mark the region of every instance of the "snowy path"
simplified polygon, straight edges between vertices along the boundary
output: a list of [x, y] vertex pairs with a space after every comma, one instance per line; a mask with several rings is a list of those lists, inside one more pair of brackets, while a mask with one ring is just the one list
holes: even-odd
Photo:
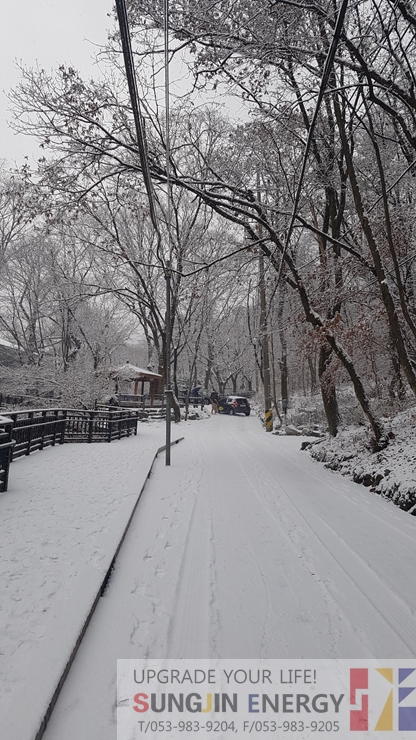
[[142, 657], [220, 657], [224, 658], [277, 657], [410, 658], [416, 653], [415, 519], [342, 477], [325, 470], [299, 450], [300, 439], [265, 435], [257, 418], [216, 416], [208, 420], [180, 425], [186, 440], [173, 449], [171, 469], [157, 462], [120, 555], [108, 588], [95, 613], [44, 736], [48, 740], [116, 740], [115, 713], [116, 658]]
[[[139, 426], [138, 436], [106, 444], [69, 444], [45, 450], [14, 462], [10, 471], [9, 490], [0, 496], [0, 737], [4, 740], [29, 740], [28, 728], [36, 727], [43, 715], [102, 581], [148, 472], [157, 448], [164, 443], [163, 425]], [[26, 696], [25, 712], [21, 711], [21, 696]]]

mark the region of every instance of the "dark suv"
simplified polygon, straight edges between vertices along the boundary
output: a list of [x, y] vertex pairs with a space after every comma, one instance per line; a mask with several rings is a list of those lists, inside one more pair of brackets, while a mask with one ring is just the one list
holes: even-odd
[[244, 397], [231, 395], [225, 398], [220, 398], [219, 409], [219, 413], [225, 413], [230, 415], [241, 414], [248, 416], [250, 415], [250, 405], [248, 399]]

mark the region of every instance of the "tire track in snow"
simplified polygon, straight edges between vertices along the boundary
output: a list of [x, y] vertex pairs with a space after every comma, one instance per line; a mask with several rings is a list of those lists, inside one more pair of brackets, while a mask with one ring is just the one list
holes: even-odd
[[[350, 546], [348, 542], [321, 517], [317, 516], [320, 524], [331, 532], [334, 543], [339, 549], [340, 543], [349, 557], [355, 559], [360, 567], [356, 569], [356, 573], [364, 572], [371, 577], [364, 585], [360, 585], [351, 575], [343, 565], [340, 558], [335, 556], [333, 552], [329, 550], [322, 539], [312, 526], [314, 533], [346, 574], [383, 619], [396, 633], [408, 650], [414, 654], [416, 646], [415, 631], [415, 609], [413, 608], [373, 570], [370, 564]], [[400, 633], [397, 631], [396, 624], [400, 623]]]
[[[247, 522], [240, 522], [240, 528], [243, 523], [246, 537], [242, 542], [244, 547], [257, 567], [259, 577], [263, 587], [266, 607], [263, 619], [260, 652], [260, 657], [267, 657], [267, 651], [266, 647], [270, 639], [270, 634], [271, 630], [270, 626], [273, 615], [278, 619], [281, 615], [275, 605], [268, 580], [264, 572], [264, 568], [257, 557], [253, 548], [250, 544], [251, 531], [247, 531]], [[240, 475], [248, 482], [258, 500], [264, 505], [263, 501], [258, 493], [257, 488], [252, 486], [252, 482], [248, 476], [246, 468], [239, 465], [238, 468]], [[288, 643], [283, 634], [279, 634], [280, 648], [285, 654], [288, 648]], [[241, 463], [241, 453], [230, 445], [230, 452], [234, 457], [236, 463]], [[291, 578], [285, 578], [286, 583], [286, 587], [292, 591], [292, 596], [297, 599]], [[232, 431], [231, 436], [239, 443], [241, 443], [241, 437]], [[273, 538], [273, 533], [269, 532], [269, 543]], [[268, 530], [262, 526], [262, 533], [265, 534]], [[272, 513], [268, 510], [268, 514]]]
[[[327, 633], [330, 640], [330, 653], [334, 655], [338, 654], [342, 633], [341, 626], [339, 622], [339, 604], [329, 590], [326, 579], [317, 576], [319, 569], [313, 555], [311, 548], [304, 543], [305, 537], [298, 525], [293, 519], [288, 517], [287, 508], [282, 506], [278, 498], [271, 498], [271, 492], [268, 498], [261, 494], [262, 490], [271, 491], [270, 480], [266, 475], [271, 476], [275, 484], [280, 488], [289, 504], [293, 507], [293, 501], [282, 485], [267, 468], [267, 475], [264, 470], [258, 465], [257, 458], [253, 456], [250, 450], [250, 461], [256, 473], [256, 478], [262, 485], [254, 485], [247, 474], [249, 481], [257, 498], [266, 509], [278, 528], [281, 537], [283, 537], [291, 549], [294, 556], [298, 558], [301, 565], [317, 585], [321, 592], [324, 601], [327, 620]], [[346, 623], [351, 633], [355, 632], [355, 628], [352, 622], [343, 614], [344, 630]], [[365, 644], [361, 643], [364, 651], [365, 651]], [[301, 513], [296, 508], [297, 514]], [[304, 516], [300, 517], [305, 521]]]
[[[414, 524], [409, 516], [409, 522], [400, 521], [400, 527], [396, 523], [399, 517], [402, 512], [393, 504], [389, 500], [381, 498], [378, 494], [374, 494], [376, 500], [382, 500], [391, 509], [389, 518], [387, 518], [378, 513], [377, 509], [373, 504], [372, 500], [365, 497], [369, 490], [360, 484], [355, 484], [357, 488], [357, 496], [353, 498], [350, 494], [348, 497], [348, 501], [361, 511], [371, 511], [371, 516], [379, 521], [383, 526], [387, 527], [399, 535], [401, 539], [406, 538], [410, 545], [414, 546], [415, 536]], [[333, 492], [336, 484], [349, 483], [353, 482], [339, 472], [327, 468], [321, 463], [308, 456], [306, 451], [307, 459], [313, 464], [308, 471], [308, 476], [313, 479], [321, 486], [323, 486]], [[273, 442], [274, 434], [271, 438], [266, 436], [265, 441], [273, 452], [273, 454], [280, 457], [286, 461], [287, 457], [283, 454]], [[326, 480], [323, 475], [316, 472], [320, 470], [332, 477], [333, 481]], [[256, 440], [257, 438], [249, 428], [248, 432]], [[249, 450], [251, 448], [247, 443], [243, 442]], [[405, 531], [403, 524], [407, 525], [408, 531]]]
[[168, 649], [167, 658], [176, 657], [181, 658], [191, 657], [187, 652], [195, 646], [197, 629], [195, 624], [197, 617], [193, 605], [196, 600], [196, 592], [198, 588], [198, 576], [196, 564], [190, 555], [194, 542], [193, 532], [198, 500], [194, 500], [191, 516], [189, 521], [187, 534], [176, 585], [172, 607], [172, 611], [169, 623], [167, 641]]
[[209, 657], [220, 657], [218, 650], [218, 639], [220, 627], [218, 601], [218, 588], [216, 562], [215, 543], [215, 539], [212, 516], [212, 512], [210, 509], [210, 532], [209, 545], [210, 549], [209, 556], [209, 586], [210, 590], [209, 607]]
[[[304, 597], [304, 588], [308, 586], [304, 571], [300, 567], [294, 552], [288, 559], [287, 544], [281, 542], [287, 537], [285, 533], [276, 537], [276, 528], [270, 526], [271, 519], [262, 502], [260, 509], [253, 508], [252, 490], [256, 487], [247, 475], [250, 462], [245, 453], [241, 454], [241, 438], [232, 431], [236, 424], [245, 422], [240, 419], [226, 419], [227, 427], [219, 428], [213, 453], [218, 455], [217, 475], [223, 478], [216, 501], [221, 508], [220, 529], [218, 548], [227, 559], [226, 572], [220, 568], [220, 596], [219, 603], [223, 621], [221, 625], [220, 644], [228, 644], [232, 657], [249, 657], [247, 652], [264, 657], [291, 655], [290, 650], [299, 650], [299, 639], [293, 640], [293, 623], [298, 624], [305, 653], [317, 631], [312, 610]], [[322, 598], [314, 598], [318, 624], [327, 623], [321, 607]], [[224, 485], [224, 479], [231, 483], [228, 492]], [[238, 560], [232, 557], [232, 545], [236, 551]], [[229, 616], [234, 608], [235, 618], [232, 623]], [[226, 466], [222, 465], [219, 456], [226, 461]], [[239, 630], [242, 637], [236, 638]], [[231, 528], [227, 536], [227, 525]], [[316, 583], [311, 588], [316, 591]]]
[[[275, 611], [264, 569], [250, 542], [252, 534], [250, 530], [251, 518], [235, 517], [234, 506], [238, 505], [237, 499], [244, 486], [244, 476], [241, 476], [241, 457], [234, 466], [233, 459], [234, 454], [227, 427], [219, 427], [214, 442], [204, 449], [205, 457], [211, 460], [210, 471], [210, 485], [206, 487], [207, 494], [205, 498], [209, 503], [212, 532], [212, 546], [211, 567], [215, 574], [215, 579], [211, 587], [213, 602], [212, 626], [210, 643], [212, 654], [216, 657], [230, 657], [230, 652], [221, 655], [223, 644], [230, 626], [227, 622], [227, 613], [232, 612], [235, 607], [233, 596], [223, 583], [219, 593], [218, 580], [218, 566], [222, 575], [221, 581], [227, 578], [233, 581], [233, 586], [243, 594], [242, 600], [245, 608], [245, 613], [241, 624], [243, 631], [249, 635], [253, 612], [253, 604], [255, 604], [256, 632], [261, 628], [260, 652], [263, 656], [263, 648], [268, 630], [268, 619]], [[231, 467], [235, 472], [236, 485], [234, 490], [226, 491], [227, 474]], [[246, 555], [240, 557], [237, 567], [231, 556], [235, 548]], [[245, 579], [242, 572], [245, 568], [249, 574]], [[216, 533], [214, 537], [214, 523], [217, 516]], [[231, 528], [227, 534], [227, 526], [230, 522]], [[238, 629], [234, 621], [234, 632]], [[227, 506], [234, 507], [229, 512]], [[259, 585], [263, 591], [263, 597], [260, 592]], [[237, 606], [238, 616], [242, 616]], [[217, 624], [214, 630], [215, 616]], [[240, 652], [237, 657], [243, 657]], [[228, 420], [222, 419], [226, 424]]]
[[185, 488], [191, 484], [194, 488], [194, 501], [190, 517], [173, 599], [171, 617], [169, 622], [167, 642], [168, 648], [168, 657], [190, 658], [207, 657], [211, 649], [212, 627], [215, 623], [215, 572], [212, 551], [213, 544], [212, 525], [209, 509], [200, 484], [205, 472], [203, 459], [199, 450], [199, 459], [193, 458], [193, 469]]
[[[277, 514], [259, 491], [270, 488], [270, 480], [259, 467], [256, 459], [250, 452], [245, 462], [250, 463], [241, 470], [256, 498], [267, 513], [268, 517], [274, 522], [276, 529], [273, 533], [276, 538], [283, 540], [290, 549], [293, 557], [298, 559], [302, 568], [307, 572], [308, 576], [315, 576], [317, 571], [311, 552], [307, 553], [306, 548], [289, 535], [296, 529], [296, 524], [288, 520], [282, 506]], [[340, 628], [336, 623], [339, 617], [339, 608], [323, 582], [319, 578], [314, 578], [314, 583], [322, 593], [325, 606], [325, 613], [327, 624], [325, 631], [331, 640], [330, 653], [336, 654], [340, 636]], [[297, 611], [304, 614], [305, 621], [313, 619], [311, 608], [305, 606], [303, 593], [300, 598], [298, 591], [294, 586], [296, 566], [292, 564], [292, 570], [288, 570], [287, 582], [293, 602], [298, 604]], [[270, 634], [268, 624], [272, 612], [276, 612], [270, 592], [269, 585], [257, 559], [256, 560], [267, 597], [268, 609], [263, 626], [262, 653], [263, 657]], [[288, 644], [281, 635], [281, 648], [286, 653]], [[241, 453], [234, 449], [233, 453], [236, 459], [241, 459]], [[242, 441], [238, 434], [231, 434], [240, 445]], [[247, 470], [251, 468], [255, 474], [255, 483]], [[287, 528], [282, 527], [282, 522], [286, 520], [289, 525]], [[252, 549], [251, 556], [256, 559]], [[286, 551], [283, 556], [288, 560]], [[288, 567], [286, 563], [285, 572]]]
[[[269, 469], [269, 474], [283, 493], [288, 503], [295, 511], [298, 518], [303, 522], [304, 528], [310, 531], [326, 552], [327, 556], [334, 561], [343, 572], [345, 576], [376, 613], [379, 619], [383, 621], [395, 634], [398, 640], [409, 654], [413, 654], [416, 648], [415, 627], [415, 611], [396, 590], [386, 583], [361, 554], [354, 550], [348, 542], [329, 523], [316, 513], [311, 505], [306, 504], [308, 508], [308, 519], [281, 483]], [[315, 574], [317, 569], [310, 547], [306, 548], [301, 542], [303, 535], [296, 522], [292, 522], [292, 529], [287, 531], [294, 544], [298, 538], [298, 545], [305, 559], [305, 565], [311, 568], [311, 574]], [[338, 550], [341, 542], [348, 557], [356, 562], [359, 566], [353, 576], [344, 560], [335, 554]], [[312, 526], [311, 519], [319, 520], [320, 526], [329, 529], [333, 536], [333, 548], [329, 548], [323, 536], [318, 532], [319, 526]], [[335, 599], [326, 586], [325, 582], [321, 580], [326, 595], [335, 607], [336, 613], [340, 610], [339, 599]], [[258, 469], [258, 463], [247, 445], [251, 464]], [[351, 628], [356, 632], [357, 627], [347, 616], [344, 610], [343, 617], [349, 623]], [[257, 475], [267, 487], [268, 481], [261, 470]], [[368, 644], [366, 637], [361, 640], [365, 650]], [[279, 517], [285, 516], [284, 509], [280, 506]], [[276, 516], [268, 506], [269, 512], [276, 520]], [[399, 622], [401, 631], [396, 630]], [[367, 578], [362, 577], [364, 571]], [[259, 496], [264, 502], [263, 497]]]
[[[289, 496], [283, 487], [279, 484], [291, 504], [296, 510], [298, 515], [312, 532], [329, 555], [338, 565], [366, 600], [370, 603], [377, 613], [396, 634], [406, 648], [413, 654], [416, 647], [415, 632], [415, 609], [394, 589], [372, 568], [370, 563], [347, 542], [337, 530], [336, 530], [310, 507], [308, 520]], [[341, 544], [344, 548], [346, 556], [354, 560], [358, 566], [354, 570], [354, 577], [338, 554]], [[319, 528], [323, 528], [331, 532], [333, 547], [329, 548], [325, 537], [320, 533]], [[371, 578], [362, 578], [363, 572]], [[397, 631], [397, 623], [400, 623], [400, 632]], [[315, 526], [311, 524], [311, 519], [316, 521]]]

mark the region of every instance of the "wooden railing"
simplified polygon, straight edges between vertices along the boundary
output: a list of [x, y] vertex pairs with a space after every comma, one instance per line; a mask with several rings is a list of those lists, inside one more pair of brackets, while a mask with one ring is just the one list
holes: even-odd
[[57, 443], [63, 443], [64, 439], [66, 418], [66, 410], [60, 409], [49, 409], [37, 410], [32, 410], [17, 412], [12, 412], [8, 414], [13, 423], [12, 436], [15, 443], [12, 454], [12, 460], [24, 455], [29, 455], [32, 451], [41, 450], [48, 446], [53, 446]]
[[7, 490], [10, 462], [23, 455], [28, 455], [34, 451], [41, 450], [48, 446], [70, 442], [92, 443], [97, 442], [108, 442], [137, 433], [137, 426], [139, 411], [135, 409], [100, 410], [100, 411], [73, 409], [36, 409], [27, 411], [11, 412], [6, 417], [0, 416], [0, 493]]
[[0, 416], [0, 492], [3, 492], [7, 490], [8, 483], [9, 469], [14, 442], [12, 438], [13, 421], [8, 417]]
[[112, 409], [96, 411], [70, 410], [66, 410], [65, 442], [108, 442], [137, 433], [137, 424], [139, 416], [139, 411], [135, 409]]
[[[139, 408], [143, 410], [153, 409], [164, 409], [166, 405], [166, 398], [165, 394], [156, 394], [152, 397], [146, 394], [145, 395], [123, 394], [119, 393], [117, 396], [117, 402], [120, 407], [128, 408], [127, 407]], [[201, 406], [201, 396], [189, 397], [189, 405], [197, 406]], [[180, 406], [184, 406], [186, 402], [186, 394], [180, 392], [177, 397]]]
[[155, 394], [152, 396], [148, 394], [140, 395], [142, 394], [136, 394], [118, 393], [116, 397], [119, 407], [131, 407], [144, 409], [151, 408], [165, 408], [165, 394]]

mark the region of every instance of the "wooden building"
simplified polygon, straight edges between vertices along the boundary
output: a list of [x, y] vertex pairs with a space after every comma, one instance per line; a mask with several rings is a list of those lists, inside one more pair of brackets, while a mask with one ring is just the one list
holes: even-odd
[[[114, 368], [110, 371], [109, 376], [115, 383], [115, 391], [116, 397], [120, 406], [153, 406], [155, 402], [160, 394], [160, 383], [163, 379], [163, 376], [147, 369], [140, 368], [127, 361], [124, 365]], [[147, 383], [148, 389], [145, 394], [145, 385]]]

